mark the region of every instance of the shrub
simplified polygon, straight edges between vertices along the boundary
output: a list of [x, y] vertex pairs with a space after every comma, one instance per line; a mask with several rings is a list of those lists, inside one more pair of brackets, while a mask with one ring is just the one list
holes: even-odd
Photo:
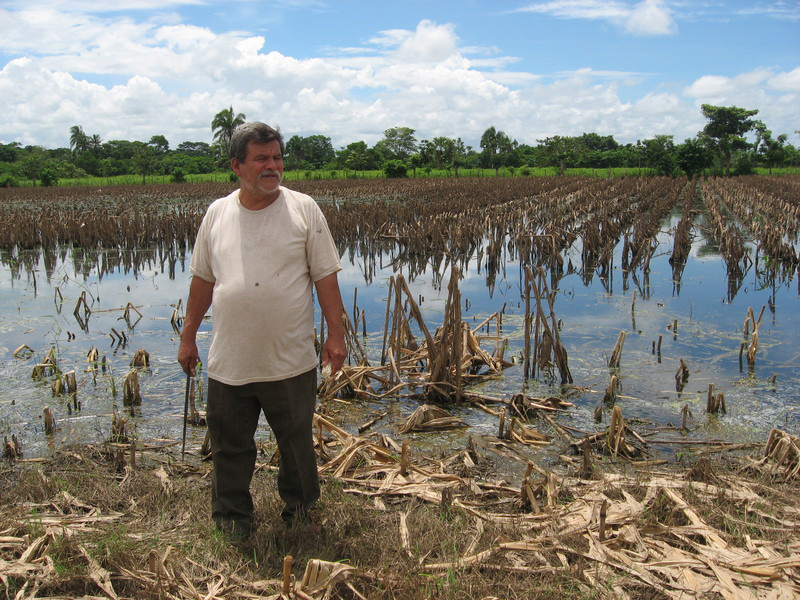
[[186, 174], [183, 169], [179, 168], [175, 168], [172, 173], [171, 178], [172, 183], [184, 183], [186, 180]]
[[8, 174], [0, 174], [0, 187], [18, 187], [18, 182], [12, 175]]
[[385, 174], [387, 178], [404, 178], [408, 176], [408, 168], [405, 163], [399, 160], [389, 160], [384, 163], [383, 168]]
[[733, 175], [751, 175], [755, 173], [753, 162], [751, 156], [748, 154], [741, 154], [736, 158], [733, 168]]
[[56, 186], [58, 183], [58, 174], [55, 169], [50, 167], [45, 167], [41, 172], [40, 176], [42, 185], [46, 187]]

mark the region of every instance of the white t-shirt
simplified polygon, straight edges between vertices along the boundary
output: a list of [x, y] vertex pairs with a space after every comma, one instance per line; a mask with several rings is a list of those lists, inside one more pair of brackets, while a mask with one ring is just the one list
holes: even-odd
[[209, 207], [197, 235], [190, 266], [192, 274], [214, 284], [212, 303], [213, 336], [207, 367], [208, 376], [225, 384], [238, 385], [260, 381], [273, 381], [289, 378], [314, 368], [318, 361], [314, 345], [314, 327], [312, 283], [340, 270], [339, 256], [321, 210], [310, 196], [281, 187], [279, 197], [263, 210], [251, 211], [240, 205], [238, 190], [213, 202]]

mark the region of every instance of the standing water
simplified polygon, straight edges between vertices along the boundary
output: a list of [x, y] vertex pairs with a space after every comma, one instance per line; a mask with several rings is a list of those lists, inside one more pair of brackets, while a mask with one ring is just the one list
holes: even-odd
[[[459, 262], [462, 319], [476, 325], [495, 312], [501, 312], [506, 359], [514, 363], [501, 374], [470, 387], [477, 394], [508, 400], [523, 391], [529, 397], [559, 397], [575, 405], [559, 416], [557, 422], [582, 434], [602, 431], [608, 426], [611, 405], [602, 401], [613, 374], [620, 381], [615, 402], [629, 422], [647, 431], [664, 457], [682, 449], [673, 440], [763, 442], [773, 426], [797, 435], [800, 421], [800, 292], [795, 268], [779, 269], [752, 232], [758, 227], [744, 226], [731, 208], [727, 219], [743, 231], [744, 257], [736, 260], [730, 240], [715, 234], [713, 210], [698, 209], [689, 220], [688, 255], [677, 271], [671, 258], [684, 212], [675, 203], [658, 218], [645, 243], [636, 239], [638, 220], [624, 225], [617, 234], [612, 221], [600, 222], [597, 231], [611, 238], [593, 238], [589, 210], [562, 228], [576, 233], [561, 240], [557, 263], [540, 261], [554, 293], [553, 305], [573, 384], [562, 385], [557, 367], [524, 380], [525, 265], [538, 266], [522, 248], [520, 231], [488, 222], [506, 207], [494, 206], [476, 219], [464, 212], [455, 223], [462, 223], [465, 231], [474, 219], [481, 226], [471, 242], [458, 248], [461, 225], [448, 225], [444, 261], [432, 234], [413, 240], [388, 225], [376, 234], [369, 224], [347, 225], [347, 236], [370, 237], [381, 244], [359, 244], [345, 238], [337, 225], [345, 208], [335, 193], [309, 189], [323, 204], [342, 252], [343, 271], [339, 275], [345, 306], [351, 316], [354, 297], [367, 319], [364, 343], [372, 365], [380, 362], [389, 277], [402, 272], [431, 332], [443, 322], [451, 263]], [[45, 454], [49, 448], [75, 442], [100, 442], [109, 439], [114, 410], [126, 417], [134, 437], [145, 444], [180, 439], [185, 378], [176, 361], [178, 335], [173, 318], [180, 315], [189, 287], [189, 253], [163, 244], [142, 246], [134, 251], [81, 250], [65, 242], [47, 250], [15, 247], [0, 254], [0, 435], [20, 441], [26, 459]], [[406, 395], [366, 401], [340, 398], [332, 409], [348, 430], [387, 410], [390, 414], [373, 428], [398, 437], [399, 426], [420, 404]], [[409, 434], [412, 443], [429, 447], [462, 446], [465, 438], [497, 435], [497, 419], [467, 404], [449, 408], [469, 425], [452, 435]], [[75, 371], [77, 386], [76, 398], [54, 394], [51, 376], [31, 377], [51, 348], [61, 372]], [[150, 353], [150, 366], [138, 370], [142, 405], [123, 406], [123, 381], [138, 348]], [[521, 212], [517, 219], [528, 240], [556, 235]], [[726, 412], [706, 414], [709, 387], [724, 394]], [[619, 368], [609, 369], [609, 360], [620, 332], [626, 332]], [[198, 337], [201, 356], [207, 356], [212, 324], [205, 322]], [[372, 197], [353, 213], [393, 203], [381, 194]], [[755, 322], [758, 322], [758, 347], [751, 365], [746, 358]], [[579, 191], [552, 189], [560, 206], [569, 204]], [[48, 406], [55, 420], [55, 431], [46, 435], [43, 414]], [[205, 431], [191, 427], [189, 448], [200, 446]], [[646, 263], [631, 264], [638, 248], [646, 247]], [[687, 406], [690, 416], [687, 430], [678, 431]], [[92, 347], [98, 350], [98, 365], [86, 361]], [[519, 198], [533, 205], [543, 201], [535, 194]], [[796, 229], [786, 234], [785, 243], [796, 245]], [[646, 210], [632, 201], [627, 204], [638, 214]], [[750, 310], [754, 317], [745, 336], [745, 322]], [[418, 250], [429, 244], [434, 250], [428, 256]], [[564, 450], [558, 442], [545, 453]], [[681, 377], [676, 376], [683, 363], [688, 369]]]

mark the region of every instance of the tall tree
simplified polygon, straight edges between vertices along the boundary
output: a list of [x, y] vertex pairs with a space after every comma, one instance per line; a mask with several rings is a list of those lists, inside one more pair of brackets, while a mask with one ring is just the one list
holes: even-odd
[[711, 158], [707, 146], [701, 141], [696, 138], [692, 138], [684, 140], [684, 143], [679, 145], [676, 150], [677, 166], [686, 173], [689, 180], [693, 179], [693, 177], [702, 173], [711, 163]]
[[87, 139], [87, 144], [88, 148], [92, 150], [93, 152], [97, 153], [101, 150], [103, 142], [101, 136], [97, 134], [94, 134]]
[[709, 121], [702, 132], [709, 141], [711, 146], [721, 158], [725, 167], [725, 175], [730, 177], [731, 159], [734, 151], [747, 149], [748, 144], [744, 136], [755, 126], [755, 121], [750, 118], [757, 114], [759, 110], [750, 110], [737, 107], [723, 107], [706, 104], [702, 104], [701, 109], [703, 114]]
[[131, 168], [137, 173], [142, 174], [142, 184], [146, 184], [146, 175], [150, 174], [154, 171], [156, 164], [156, 157], [152, 147], [142, 142], [132, 142], [135, 146], [134, 154], [131, 159]]
[[299, 135], [294, 135], [286, 142], [285, 149], [285, 153], [286, 155], [284, 163], [287, 170], [292, 170], [304, 168], [306, 165], [306, 160], [304, 144], [304, 138]]
[[159, 155], [163, 155], [169, 152], [169, 143], [164, 135], [153, 135], [148, 143], [148, 145]]
[[204, 142], [183, 141], [175, 148], [179, 152], [191, 156], [214, 157], [210, 145]]
[[454, 157], [456, 148], [454, 140], [443, 136], [438, 136], [433, 138], [432, 143], [432, 155], [434, 164], [436, 168], [444, 168], [450, 166]]
[[480, 146], [482, 149], [480, 160], [481, 165], [485, 167], [494, 168], [497, 176], [500, 166], [511, 165], [514, 161], [513, 156], [518, 146], [517, 140], [512, 140], [506, 133], [491, 126], [482, 135], [480, 141]]
[[465, 166], [467, 158], [467, 149], [462, 139], [460, 137], [453, 141], [453, 150], [451, 160], [451, 164], [453, 168], [455, 177], [458, 177], [458, 172], [460, 167]]
[[76, 155], [81, 153], [89, 147], [89, 138], [85, 133], [81, 125], [75, 125], [70, 128], [70, 148]]
[[336, 161], [344, 168], [355, 171], [376, 170], [382, 168], [383, 160], [379, 152], [373, 148], [369, 148], [365, 141], [360, 141], [351, 143], [337, 152]]
[[663, 175], [670, 176], [674, 175], [677, 169], [677, 157], [674, 143], [672, 135], [663, 135], [663, 134], [651, 139], [644, 140], [645, 153], [647, 166], [655, 170], [658, 175]]
[[230, 140], [234, 130], [240, 125], [244, 124], [246, 120], [246, 116], [242, 113], [235, 114], [231, 105], [228, 109], [224, 109], [217, 113], [212, 121], [211, 126], [214, 140], [218, 143], [223, 155], [226, 155], [229, 149]]
[[321, 135], [316, 135], [305, 137], [294, 135], [287, 141], [285, 149], [286, 155], [285, 166], [288, 170], [313, 168], [320, 169], [334, 160], [336, 155], [329, 137]]
[[481, 137], [479, 144], [482, 150], [481, 157], [481, 165], [487, 167], [494, 168], [497, 174], [502, 163], [501, 155], [503, 151], [503, 147], [511, 142], [508, 137], [502, 130], [498, 130], [493, 126], [491, 126], [484, 131]]
[[580, 152], [581, 148], [580, 138], [563, 136], [552, 136], [538, 141], [543, 148], [546, 159], [549, 165], [558, 167], [561, 175], [564, 175], [568, 165], [573, 163]]
[[786, 143], [788, 139], [787, 134], [780, 134], [777, 138], [773, 139], [768, 129], [762, 145], [761, 151], [764, 161], [769, 169], [769, 174], [772, 175], [773, 167], [783, 164], [786, 158], [787, 152], [787, 148]]
[[32, 180], [34, 186], [44, 170], [47, 166], [49, 161], [45, 149], [39, 146], [31, 146], [26, 149], [26, 154], [20, 159], [20, 169], [22, 173]]
[[413, 154], [417, 151], [417, 140], [414, 136], [415, 130], [407, 127], [395, 127], [384, 130], [384, 138], [376, 144], [376, 148], [384, 154], [387, 159], [396, 159], [406, 161]]
[[332, 162], [335, 158], [335, 151], [332, 145], [331, 138], [320, 134], [305, 137], [304, 144], [306, 159], [314, 168], [319, 169]]

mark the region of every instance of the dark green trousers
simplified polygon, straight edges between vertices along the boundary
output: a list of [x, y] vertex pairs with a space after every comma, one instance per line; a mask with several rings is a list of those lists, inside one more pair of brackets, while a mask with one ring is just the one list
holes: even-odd
[[248, 531], [252, 524], [254, 507], [250, 489], [257, 452], [254, 436], [262, 410], [276, 438], [280, 454], [278, 481], [279, 494], [286, 506], [283, 512], [289, 514], [307, 509], [320, 497], [320, 490], [315, 451], [313, 445], [312, 425], [315, 406], [317, 381], [315, 369], [285, 380], [233, 386], [209, 379], [207, 409], [207, 421], [210, 435], [213, 465], [212, 484], [212, 517], [219, 527], [235, 525]]

